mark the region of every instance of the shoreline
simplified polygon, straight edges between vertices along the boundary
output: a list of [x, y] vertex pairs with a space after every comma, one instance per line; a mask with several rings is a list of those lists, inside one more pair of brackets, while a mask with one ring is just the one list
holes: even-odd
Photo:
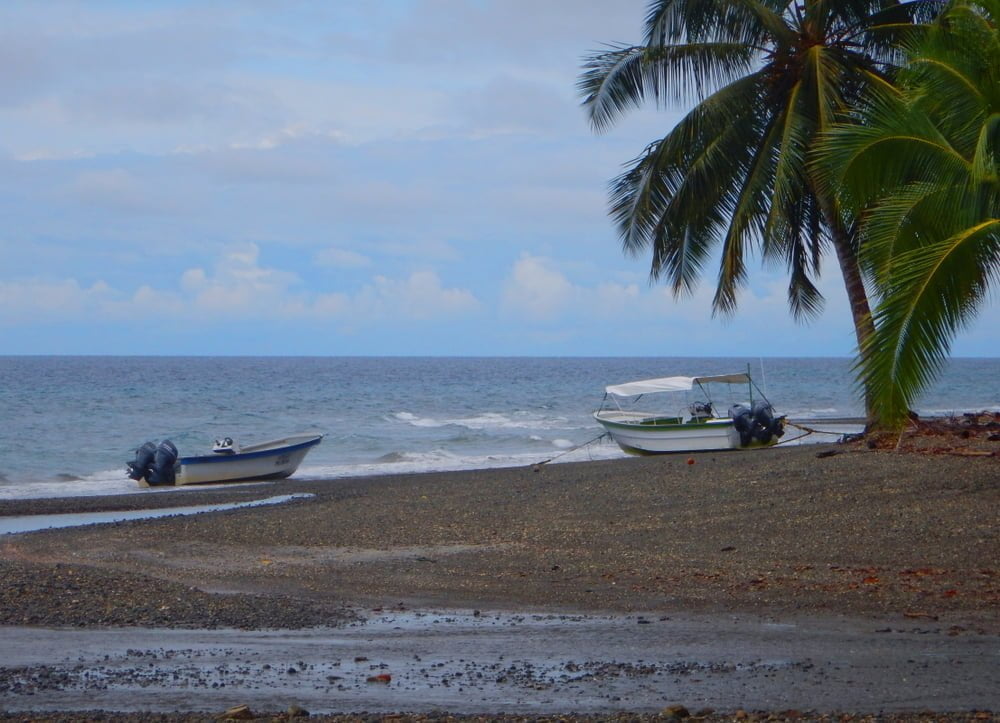
[[[146, 495], [7, 501], [0, 503], [0, 515], [162, 507], [241, 502], [283, 494], [315, 495], [274, 506], [0, 536], [0, 631], [27, 625], [102, 630], [111, 627], [194, 629], [303, 630], [319, 625], [348, 625], [372, 611], [479, 610], [510, 614], [615, 616], [738, 618], [791, 625], [864, 626], [876, 646], [901, 633], [973, 647], [1000, 637], [1000, 572], [995, 510], [1000, 508], [1000, 463], [995, 456], [940, 453], [935, 441], [922, 453], [900, 454], [859, 445], [808, 445], [750, 452], [702, 453], [457, 472], [392, 475], [323, 481], [301, 480]], [[1000, 700], [991, 693], [989, 708], [1000, 709]]]

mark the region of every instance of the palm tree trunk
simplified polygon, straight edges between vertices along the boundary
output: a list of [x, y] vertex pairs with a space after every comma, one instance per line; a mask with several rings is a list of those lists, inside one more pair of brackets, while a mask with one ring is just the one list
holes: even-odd
[[[851, 310], [858, 346], [859, 360], [868, 340], [874, 335], [875, 328], [870, 306], [853, 243], [831, 199], [825, 197], [821, 194], [815, 194], [828, 228], [831, 232], [832, 241], [840, 267]], [[866, 432], [878, 425], [877, 414], [872, 403], [872, 395], [866, 387], [864, 394], [866, 417]]]

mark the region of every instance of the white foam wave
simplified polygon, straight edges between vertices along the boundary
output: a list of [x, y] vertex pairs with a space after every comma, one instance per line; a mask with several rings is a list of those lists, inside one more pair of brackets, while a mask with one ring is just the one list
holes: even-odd
[[0, 484], [0, 499], [24, 499], [66, 497], [81, 497], [124, 494], [157, 491], [166, 488], [141, 488], [132, 480], [127, 478], [122, 469], [102, 471], [75, 479], [34, 480], [23, 483], [12, 481]]
[[0, 484], [0, 499], [39, 499], [105, 496], [139, 494], [156, 494], [171, 491], [192, 491], [223, 487], [259, 485], [266, 485], [268, 482], [224, 483], [209, 485], [145, 487], [126, 477], [124, 470], [118, 469], [98, 472], [77, 479], [35, 480], [24, 482], [9, 481]]
[[508, 429], [575, 429], [566, 417], [539, 417], [527, 412], [516, 412], [513, 416], [497, 413], [483, 413], [465, 417], [452, 417], [439, 419], [431, 417], [420, 417], [408, 411], [393, 413], [392, 418], [416, 427], [433, 428], [448, 426], [458, 426], [473, 430]]
[[[457, 456], [442, 449], [428, 452], [407, 452], [393, 453], [391, 462], [380, 461], [345, 465], [315, 465], [302, 467], [296, 474], [296, 478], [335, 479], [360, 476], [371, 476], [385, 474], [401, 474], [526, 466], [540, 463], [552, 457], [536, 453], [522, 453], [499, 455]], [[626, 456], [615, 443], [592, 444], [592, 445], [560, 455], [553, 463], [558, 463], [621, 458]]]

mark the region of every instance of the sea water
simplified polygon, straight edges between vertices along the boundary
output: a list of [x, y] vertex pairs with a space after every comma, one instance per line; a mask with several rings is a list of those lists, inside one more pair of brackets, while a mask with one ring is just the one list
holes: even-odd
[[[749, 369], [778, 412], [797, 419], [860, 417], [863, 409], [848, 359], [602, 358], [491, 358], [221, 357], [0, 357], [0, 499], [150, 492], [125, 477], [124, 466], [141, 443], [171, 438], [183, 455], [207, 454], [214, 439], [228, 436], [247, 444], [309, 431], [326, 434], [322, 444], [312, 450], [295, 476], [333, 479], [361, 475], [528, 465], [557, 457], [559, 462], [624, 456], [612, 442], [583, 445], [603, 433], [590, 414], [601, 404], [604, 386], [648, 377], [727, 373]], [[925, 415], [1000, 409], [1000, 359], [954, 359], [936, 385], [917, 402], [917, 411]], [[747, 399], [745, 388], [713, 388], [717, 410]]]

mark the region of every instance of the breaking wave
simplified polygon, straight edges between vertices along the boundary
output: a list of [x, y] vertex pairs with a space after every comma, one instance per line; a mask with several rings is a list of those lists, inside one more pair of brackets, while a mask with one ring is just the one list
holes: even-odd
[[449, 426], [458, 426], [473, 430], [510, 429], [576, 429], [566, 417], [540, 417], [528, 412], [516, 412], [509, 416], [505, 414], [487, 412], [464, 417], [448, 417], [444, 418], [422, 417], [406, 411], [393, 413], [391, 418], [415, 427], [434, 428]]

